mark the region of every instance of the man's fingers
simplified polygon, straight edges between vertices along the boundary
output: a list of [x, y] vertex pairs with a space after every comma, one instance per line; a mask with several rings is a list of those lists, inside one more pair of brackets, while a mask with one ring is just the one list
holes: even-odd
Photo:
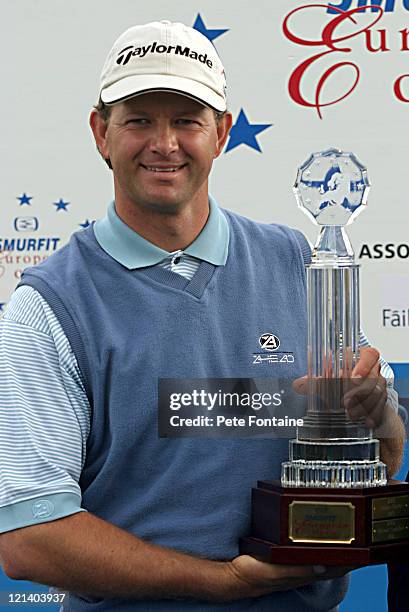
[[365, 347], [361, 349], [360, 358], [354, 369], [352, 373], [352, 378], [360, 376], [365, 378], [370, 374], [374, 367], [377, 367], [379, 363], [380, 355], [379, 351], [373, 347]]
[[325, 568], [321, 571], [322, 566], [319, 566], [319, 569], [314, 571], [313, 567], [309, 565], [288, 565], [267, 563], [254, 558], [249, 555], [241, 555], [233, 560], [234, 566], [241, 572], [247, 575], [251, 575], [260, 579], [269, 581], [274, 580], [282, 580], [286, 578], [302, 578], [314, 576], [317, 572], [321, 573], [325, 572]]
[[326, 567], [321, 565], [312, 566], [308, 565], [299, 566], [295, 565], [277, 565], [271, 566], [269, 567], [274, 567], [274, 573], [277, 579], [294, 578], [314, 577], [318, 575], [320, 576], [326, 573]]
[[382, 395], [378, 401], [375, 405], [371, 400], [370, 406], [366, 407], [365, 404], [360, 404], [352, 409], [348, 411], [348, 415], [351, 420], [354, 421], [358, 420], [361, 417], [365, 417], [365, 427], [370, 428], [379, 427], [382, 423], [384, 415], [385, 409], [385, 400]]
[[295, 565], [273, 564], [258, 560], [248, 555], [242, 555], [233, 561], [238, 569], [246, 570], [246, 573], [251, 572], [252, 576], [256, 576], [260, 579], [269, 581], [273, 580], [282, 581], [289, 579], [293, 579], [314, 578], [319, 577], [324, 580], [330, 574], [342, 575], [356, 568], [353, 567], [343, 567], [333, 566], [329, 567], [320, 564], [314, 565]]
[[374, 393], [377, 387], [377, 379], [372, 378], [362, 380], [358, 383], [353, 382], [353, 389], [350, 390], [344, 395], [343, 400], [344, 404], [348, 411], [352, 410], [356, 407], [360, 405], [368, 398]]
[[381, 392], [378, 403], [375, 406], [371, 405], [366, 407], [364, 403], [364, 408], [367, 414], [366, 423], [365, 423], [368, 428], [378, 427], [382, 425], [385, 413], [385, 407], [387, 399], [387, 394], [385, 388], [384, 392]]
[[344, 395], [343, 400], [345, 406], [351, 416], [353, 416], [355, 412], [359, 412], [361, 414], [370, 414], [380, 402], [386, 403], [387, 398], [386, 381], [383, 376], [380, 375], [376, 378], [368, 378], [362, 381], [358, 384], [354, 382], [354, 389], [350, 390]]
[[266, 563], [258, 560], [248, 555], [241, 555], [226, 564], [233, 581], [232, 586], [235, 590], [235, 595], [239, 590], [241, 598], [258, 596], [277, 591], [284, 591], [297, 588], [322, 580], [326, 580], [342, 576], [351, 571], [355, 567], [327, 567], [323, 565], [287, 565]]
[[301, 395], [307, 395], [308, 391], [308, 377], [306, 374], [306, 376], [299, 378], [295, 379], [292, 384], [293, 390], [297, 393]]
[[325, 580], [331, 578], [342, 576], [349, 572], [357, 568], [355, 567], [333, 566], [318, 565], [309, 565], [300, 566], [292, 565], [277, 565], [265, 564], [270, 566], [270, 575], [272, 572], [277, 580], [298, 579], [318, 579]]

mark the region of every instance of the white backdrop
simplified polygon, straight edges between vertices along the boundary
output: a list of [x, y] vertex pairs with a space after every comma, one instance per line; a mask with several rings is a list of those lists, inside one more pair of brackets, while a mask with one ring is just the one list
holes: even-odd
[[[358, 256], [362, 252], [362, 321], [368, 336], [390, 362], [408, 362], [409, 330], [409, 221], [407, 195], [409, 102], [399, 100], [393, 88], [397, 78], [408, 73], [409, 43], [405, 29], [409, 27], [409, 0], [377, 0], [386, 11], [383, 15], [368, 10], [345, 19], [331, 37], [349, 36], [333, 45], [348, 51], [334, 51], [313, 63], [301, 80], [301, 95], [314, 102], [318, 82], [326, 70], [343, 61], [355, 65], [336, 69], [322, 88], [321, 103], [344, 96], [360, 71], [357, 87], [343, 101], [321, 108], [322, 120], [316, 108], [299, 105], [288, 91], [288, 81], [295, 70], [309, 57], [330, 50], [331, 42], [322, 30], [338, 16], [327, 12], [325, 6], [310, 8], [308, 0], [270, 0], [222, 2], [215, 0], [140, 3], [135, 0], [69, 0], [18, 0], [3, 3], [0, 76], [2, 84], [2, 105], [0, 243], [0, 303], [5, 306], [23, 268], [47, 256], [66, 242], [71, 233], [90, 221], [102, 217], [113, 194], [112, 175], [96, 152], [88, 122], [90, 108], [97, 98], [99, 75], [106, 55], [117, 35], [133, 24], [163, 19], [194, 25], [199, 14], [208, 30], [228, 30], [213, 39], [226, 68], [229, 107], [236, 122], [242, 108], [251, 126], [247, 133], [255, 137], [261, 151], [243, 142], [216, 159], [211, 179], [211, 191], [221, 205], [261, 221], [286, 223], [301, 229], [314, 241], [318, 229], [297, 209], [292, 190], [297, 168], [312, 152], [333, 146], [354, 152], [367, 167], [372, 185], [368, 208], [348, 230]], [[293, 36], [322, 42], [312, 46], [291, 41], [283, 32], [283, 22], [291, 10], [305, 6], [287, 22]], [[401, 78], [401, 98], [409, 98], [409, 76]], [[359, 0], [332, 1], [348, 10], [356, 8]], [[254, 125], [272, 125], [255, 135]], [[237, 127], [236, 134], [245, 140], [246, 133]], [[384, 36], [384, 50], [371, 51], [379, 46]], [[385, 258], [385, 244], [394, 244], [389, 250]]]

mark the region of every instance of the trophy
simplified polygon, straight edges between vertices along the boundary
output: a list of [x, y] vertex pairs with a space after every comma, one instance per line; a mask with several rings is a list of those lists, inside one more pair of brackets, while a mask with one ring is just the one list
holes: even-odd
[[352, 153], [330, 149], [313, 155], [298, 169], [294, 190], [298, 205], [321, 229], [307, 269], [308, 328], [308, 378], [307, 407], [302, 426], [297, 429], [297, 437], [289, 442], [289, 460], [282, 464], [281, 482], [261, 480], [252, 491], [252, 512], [251, 535], [240, 540], [240, 552], [273, 563], [296, 564], [359, 565], [384, 563], [392, 559], [407, 558], [409, 551], [409, 484], [387, 479], [386, 466], [380, 459], [380, 443], [366, 426], [364, 417], [353, 421], [347, 414], [343, 400], [346, 391], [355, 385], [351, 375], [359, 357], [360, 312], [359, 305], [359, 266], [354, 261], [354, 254], [345, 229], [365, 209], [370, 185], [365, 168]]

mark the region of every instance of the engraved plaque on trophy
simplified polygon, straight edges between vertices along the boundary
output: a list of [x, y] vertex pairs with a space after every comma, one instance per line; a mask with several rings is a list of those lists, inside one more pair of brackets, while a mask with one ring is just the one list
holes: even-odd
[[240, 552], [269, 562], [289, 564], [364, 565], [407, 557], [409, 553], [409, 484], [387, 479], [386, 465], [380, 460], [380, 443], [365, 425], [365, 419], [351, 420], [344, 406], [343, 397], [352, 384], [351, 374], [359, 358], [360, 310], [359, 303], [359, 267], [354, 260], [354, 253], [345, 229], [366, 208], [369, 186], [366, 170], [353, 154], [334, 149], [312, 154], [298, 170], [294, 189], [299, 207], [321, 228], [307, 272], [308, 328], [308, 376], [307, 411], [296, 438], [289, 442], [289, 460], [283, 463], [281, 481], [260, 481], [252, 492], [252, 514], [251, 535], [240, 540]]

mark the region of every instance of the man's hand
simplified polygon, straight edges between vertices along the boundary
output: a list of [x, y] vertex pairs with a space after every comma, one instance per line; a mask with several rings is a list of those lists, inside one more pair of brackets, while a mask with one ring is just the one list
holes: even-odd
[[[345, 380], [349, 387], [343, 398], [344, 404], [348, 417], [355, 422], [364, 416], [366, 428], [374, 430], [374, 435], [381, 441], [381, 459], [387, 466], [389, 477], [398, 471], [402, 460], [406, 439], [405, 431], [402, 421], [388, 401], [386, 380], [380, 373], [380, 353], [375, 347], [363, 347], [360, 353], [360, 358], [352, 372], [350, 380]], [[293, 382], [293, 389], [300, 394], [308, 394], [308, 377], [302, 377]], [[319, 389], [319, 385], [312, 385], [312, 389]], [[327, 381], [323, 380], [324, 386]]]
[[[281, 565], [261, 562], [248, 555], [242, 555], [237, 557], [225, 566], [231, 575], [231, 599], [239, 599], [253, 597], [259, 597], [275, 591], [284, 591], [301, 587], [317, 581], [343, 576], [354, 568], [340, 567], [309, 566]], [[230, 598], [227, 592], [227, 598]]]
[[365, 425], [369, 428], [373, 428], [375, 437], [379, 438], [381, 445], [381, 459], [387, 465], [388, 475], [391, 476], [398, 471], [402, 460], [406, 439], [403, 423], [399, 416], [388, 402], [386, 379], [380, 374], [379, 351], [372, 347], [361, 348], [361, 356], [352, 373], [352, 381], [354, 388], [345, 395], [344, 402], [348, 413], [351, 419], [355, 420], [361, 417], [365, 417]]
[[344, 395], [344, 404], [347, 410], [349, 417], [353, 420], [357, 420], [361, 417], [365, 417], [365, 425], [369, 428], [377, 428], [384, 424], [387, 414], [387, 399], [386, 380], [380, 373], [380, 354], [378, 350], [372, 347], [366, 347], [361, 349], [360, 358], [353, 371], [351, 376], [353, 388]]

